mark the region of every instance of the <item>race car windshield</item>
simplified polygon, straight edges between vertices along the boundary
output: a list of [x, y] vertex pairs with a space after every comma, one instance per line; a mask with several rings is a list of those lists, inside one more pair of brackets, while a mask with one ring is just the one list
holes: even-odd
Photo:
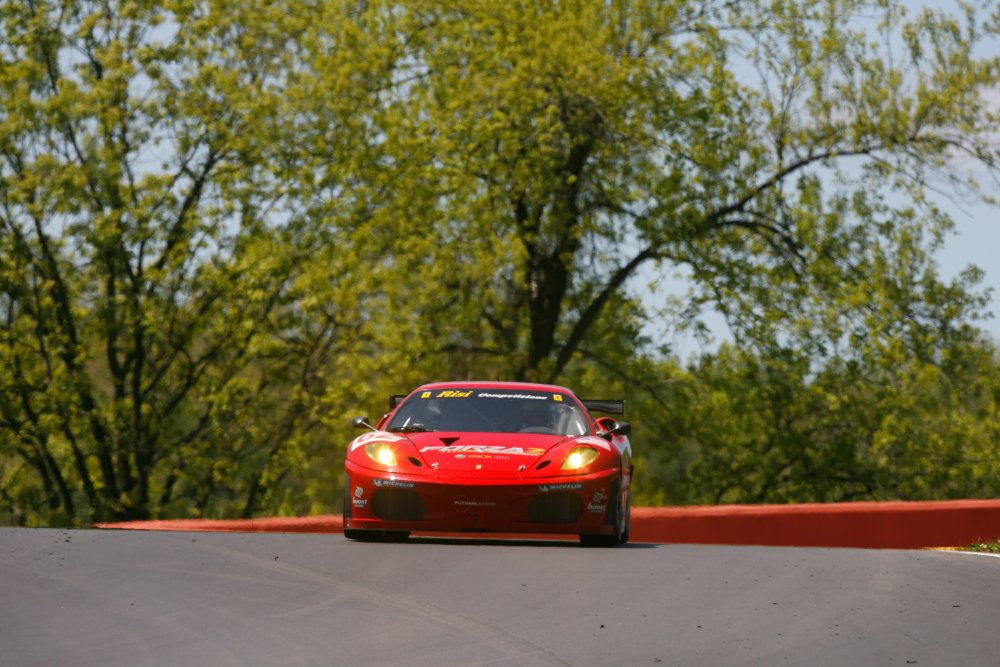
[[490, 389], [468, 389], [440, 390], [417, 392], [402, 404], [388, 425], [387, 430], [398, 432], [442, 431], [520, 433], [553, 434], [571, 436], [585, 435], [589, 432], [588, 423], [580, 408], [568, 396], [540, 391], [509, 391]]

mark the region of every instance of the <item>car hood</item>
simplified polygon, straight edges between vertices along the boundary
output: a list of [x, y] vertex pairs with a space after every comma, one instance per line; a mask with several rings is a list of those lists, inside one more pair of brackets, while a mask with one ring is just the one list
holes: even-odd
[[468, 473], [483, 477], [515, 473], [535, 465], [549, 450], [576, 439], [571, 436], [538, 434], [442, 432], [409, 433], [405, 437], [413, 444], [427, 464], [436, 467], [439, 473]]

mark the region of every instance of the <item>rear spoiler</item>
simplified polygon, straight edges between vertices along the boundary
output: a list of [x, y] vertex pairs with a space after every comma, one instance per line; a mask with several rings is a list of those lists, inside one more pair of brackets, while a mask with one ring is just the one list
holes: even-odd
[[624, 415], [624, 408], [625, 400], [581, 399], [581, 401], [588, 411], [595, 411], [613, 414]]
[[[581, 399], [581, 401], [588, 410], [611, 414], [624, 415], [624, 400], [592, 399]], [[389, 407], [390, 411], [396, 408], [408, 395], [390, 395], [389, 400]]]

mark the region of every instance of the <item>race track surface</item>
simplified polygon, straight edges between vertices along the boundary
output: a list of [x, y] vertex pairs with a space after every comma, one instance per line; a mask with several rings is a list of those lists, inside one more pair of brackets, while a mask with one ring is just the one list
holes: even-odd
[[412, 540], [404, 544], [352, 543], [340, 535], [200, 533], [1, 528], [0, 533], [0, 666], [192, 666], [426, 665], [991, 665], [1000, 664], [1000, 558], [946, 552], [660, 545], [643, 544], [614, 549], [584, 549], [570, 542]]

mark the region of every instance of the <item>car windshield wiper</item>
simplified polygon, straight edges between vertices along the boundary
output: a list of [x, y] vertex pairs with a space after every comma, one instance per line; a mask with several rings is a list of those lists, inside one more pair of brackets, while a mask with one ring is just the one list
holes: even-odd
[[435, 429], [430, 429], [420, 423], [414, 423], [412, 424], [388, 428], [390, 432], [408, 433], [421, 432], [431, 432]]

